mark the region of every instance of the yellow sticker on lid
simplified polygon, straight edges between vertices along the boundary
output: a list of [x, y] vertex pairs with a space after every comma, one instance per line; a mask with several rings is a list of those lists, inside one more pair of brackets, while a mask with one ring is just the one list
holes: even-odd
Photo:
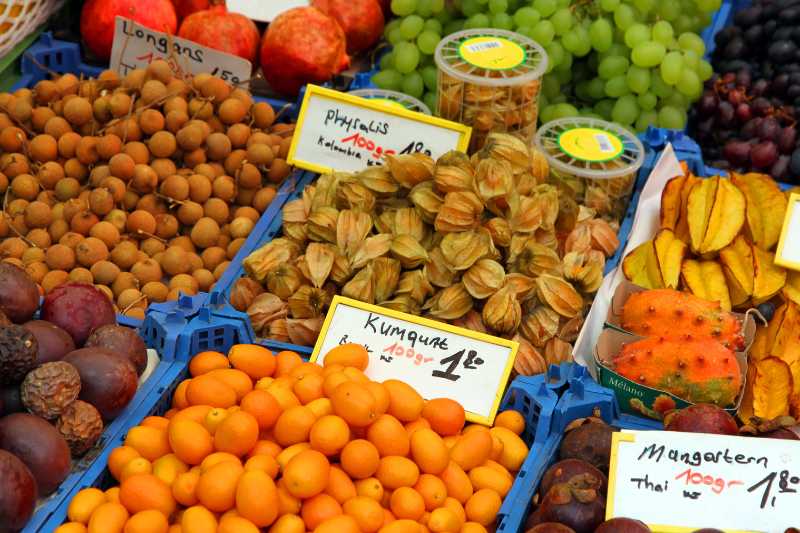
[[526, 52], [521, 46], [514, 42], [505, 38], [489, 36], [469, 38], [459, 46], [458, 52], [461, 58], [471, 65], [488, 70], [507, 70], [517, 67], [526, 60]]
[[623, 152], [624, 148], [622, 139], [614, 133], [595, 128], [576, 128], [561, 133], [558, 138], [558, 146], [565, 153], [579, 160], [591, 162], [602, 162], [615, 159]]
[[369, 99], [375, 102], [379, 102], [388, 106], [398, 108], [405, 109], [409, 108], [399, 102], [385, 98], [371, 98]]

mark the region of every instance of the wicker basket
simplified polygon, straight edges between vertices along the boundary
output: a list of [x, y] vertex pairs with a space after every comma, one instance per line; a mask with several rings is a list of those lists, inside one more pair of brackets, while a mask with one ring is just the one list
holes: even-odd
[[0, 57], [4, 56], [16, 45], [31, 33], [61, 6], [64, 0], [0, 0]]

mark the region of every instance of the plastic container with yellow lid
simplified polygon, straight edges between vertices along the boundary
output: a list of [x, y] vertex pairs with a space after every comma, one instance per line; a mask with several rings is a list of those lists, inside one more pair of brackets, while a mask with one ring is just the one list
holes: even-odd
[[488, 134], [492, 132], [511, 133], [529, 142], [535, 133], [538, 116], [538, 100], [542, 78], [547, 68], [547, 54], [541, 46], [527, 37], [510, 31], [495, 29], [472, 29], [457, 32], [446, 37], [437, 46], [434, 57], [438, 68], [438, 87], [437, 114], [443, 118], [471, 126], [473, 130], [469, 149], [471, 153], [482, 147]]
[[644, 147], [635, 134], [616, 124], [592, 118], [575, 117], [553, 120], [541, 126], [534, 136], [534, 147], [543, 154], [549, 163], [551, 177], [569, 186], [575, 193], [578, 202], [597, 211], [602, 216], [620, 220], [624, 214], [638, 171], [644, 161]]
[[405, 109], [416, 112], [419, 112], [427, 115], [431, 115], [431, 110], [421, 101], [411, 96], [395, 91], [380, 89], [360, 89], [349, 92], [349, 94], [360, 97], [380, 101], [390, 105], [398, 105]]

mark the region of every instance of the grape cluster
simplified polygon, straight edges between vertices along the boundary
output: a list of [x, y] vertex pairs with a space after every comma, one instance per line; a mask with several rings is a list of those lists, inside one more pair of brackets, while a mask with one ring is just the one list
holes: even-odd
[[446, 3], [442, 0], [392, 0], [391, 8], [397, 18], [386, 25], [385, 37], [393, 49], [380, 60], [380, 71], [372, 79], [381, 88], [398, 90], [424, 100], [431, 109], [436, 109], [437, 70], [432, 57], [440, 38], [462, 29], [493, 28], [512, 30], [529, 37], [544, 47], [548, 55], [548, 70], [542, 81], [540, 100], [540, 121], [579, 115], [610, 120], [640, 131], [651, 125], [681, 129], [686, 125], [687, 109], [702, 94], [704, 81], [712, 76], [712, 66], [703, 59], [706, 47], [697, 32], [710, 22], [712, 13], [719, 8], [720, 0], [465, 0]]
[[795, 125], [797, 110], [800, 106], [800, 0], [755, 0], [752, 5], [734, 14], [733, 24], [720, 31], [715, 37], [716, 47], [711, 59], [717, 75], [707, 81], [703, 95], [691, 112], [691, 132], [703, 149], [705, 158], [716, 167], [746, 172], [753, 170], [767, 172], [778, 180], [800, 182], [800, 142]]

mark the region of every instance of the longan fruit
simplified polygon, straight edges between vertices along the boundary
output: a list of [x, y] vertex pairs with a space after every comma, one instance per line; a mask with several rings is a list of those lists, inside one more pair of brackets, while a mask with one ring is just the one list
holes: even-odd
[[34, 93], [37, 103], [46, 104], [55, 99], [61, 96], [57, 84], [51, 80], [43, 80], [35, 84], [34, 89]]
[[150, 152], [148, 148], [144, 143], [136, 141], [132, 141], [125, 144], [123, 148], [123, 152], [129, 155], [134, 160], [135, 164], [147, 165], [150, 159]]
[[91, 266], [90, 270], [96, 284], [97, 283], [105, 285], [110, 285], [114, 282], [121, 271], [117, 265], [107, 260], [103, 260], [98, 262]]
[[248, 206], [240, 206], [235, 209], [233, 213], [233, 217], [234, 219], [242, 217], [252, 220], [254, 224], [258, 222], [261, 216], [259, 212], [255, 208]]
[[97, 150], [97, 138], [90, 136], [83, 136], [76, 146], [76, 157], [83, 165], [91, 165], [97, 162], [100, 157]]
[[225, 261], [216, 267], [213, 272], [214, 277], [217, 282], [221, 278], [225, 271], [230, 265], [230, 261]]
[[11, 264], [18, 267], [22, 269], [26, 266], [22, 264], [21, 260], [20, 260], [16, 258], [9, 257], [5, 257], [1, 262]]
[[189, 201], [185, 201], [179, 208], [177, 212], [177, 218], [184, 226], [193, 226], [204, 214], [204, 207], [197, 202]]
[[[11, 228], [19, 235], [26, 235], [29, 240], [33, 241], [28, 235], [30, 231], [40, 231], [38, 230], [31, 230], [25, 225], [24, 218], [24, 214], [19, 214], [11, 218], [10, 223]], [[35, 245], [38, 243], [34, 242], [33, 244]]]
[[31, 103], [23, 98], [15, 98], [8, 110], [9, 115], [21, 123], [27, 123], [31, 118], [33, 110]]
[[34, 201], [39, 192], [39, 184], [35, 177], [26, 173], [24, 174], [20, 174], [13, 178], [11, 182], [11, 191], [15, 197], [30, 201]]
[[215, 77], [211, 77], [200, 81], [198, 87], [201, 93], [204, 97], [211, 98], [216, 102], [222, 102], [230, 96], [232, 88], [220, 78]]
[[165, 214], [159, 214], [155, 216], [156, 224], [156, 228], [155, 235], [161, 239], [169, 239], [177, 235], [179, 228], [179, 223], [177, 218], [173, 215], [163, 213]]
[[21, 258], [28, 247], [27, 243], [20, 238], [16, 237], [11, 237], [0, 242], [0, 256], [4, 257]]
[[109, 160], [114, 156], [120, 153], [122, 149], [122, 140], [116, 135], [112, 133], [108, 133], [98, 138], [96, 146], [97, 152], [100, 157], [105, 160]]
[[43, 290], [46, 294], [50, 293], [56, 287], [69, 281], [69, 275], [66, 271], [60, 270], [50, 270], [43, 278], [40, 283]]
[[81, 138], [80, 134], [72, 131], [64, 132], [59, 138], [58, 136], [57, 144], [59, 155], [64, 158], [70, 158], [74, 157], [77, 145]]
[[126, 225], [128, 232], [134, 237], [142, 239], [146, 238], [154, 234], [156, 230], [156, 220], [152, 214], [143, 210], [136, 210], [128, 215]]
[[91, 267], [94, 263], [108, 259], [109, 253], [108, 248], [102, 240], [94, 237], [88, 237], [78, 244], [75, 250], [76, 256], [78, 263], [85, 267]]
[[19, 199], [12, 200], [8, 205], [6, 210], [7, 214], [13, 217], [19, 215], [24, 214], [25, 210], [29, 204], [28, 200], [17, 198]]
[[133, 176], [136, 163], [131, 156], [125, 153], [119, 153], [110, 157], [108, 165], [111, 175], [125, 182], [129, 181]]
[[138, 194], [130, 189], [126, 189], [125, 194], [122, 201], [122, 207], [128, 211], [135, 210], [140, 198]]
[[99, 218], [93, 213], [87, 211], [83, 211], [73, 216], [70, 222], [70, 230], [85, 236], [88, 235], [92, 227], [99, 222]]
[[30, 155], [33, 160], [41, 163], [56, 160], [58, 156], [58, 149], [57, 140], [49, 134], [38, 134], [30, 142], [28, 147]]
[[118, 209], [114, 209], [104, 217], [104, 221], [110, 222], [117, 230], [119, 233], [123, 232], [126, 228], [127, 218], [127, 214], [125, 211]]
[[[58, 242], [69, 230], [69, 225], [64, 219], [58, 219], [54, 220], [48, 228], [49, 233], [53, 242]], [[1, 231], [0, 235], [2, 235]]]
[[105, 243], [107, 247], [112, 248], [120, 242], [120, 234], [116, 227], [111, 222], [105, 221], [101, 221], [90, 229], [90, 236], [99, 239]]
[[143, 294], [138, 289], [130, 288], [122, 291], [117, 297], [117, 305], [120, 310], [126, 311], [135, 306], [145, 308], [147, 307], [147, 301]]
[[23, 130], [15, 126], [0, 131], [0, 148], [6, 152], [20, 152], [26, 142], [27, 137]]
[[169, 131], [177, 135], [177, 134], [181, 129], [189, 120], [189, 115], [183, 110], [176, 109], [168, 112], [165, 118], [165, 128]]
[[275, 119], [275, 111], [270, 104], [263, 102], [259, 102], [252, 105], [251, 112], [255, 126], [261, 129], [267, 129], [272, 125]]
[[246, 124], [240, 123], [229, 126], [226, 133], [231, 142], [232, 146], [235, 148], [241, 148], [246, 146], [247, 141], [251, 134], [251, 128]]
[[151, 154], [156, 157], [163, 158], [167, 158], [173, 155], [177, 147], [177, 143], [175, 137], [171, 132], [162, 130], [154, 133], [150, 139], [148, 144]]
[[141, 89], [140, 94], [141, 100], [145, 105], [150, 104], [163, 99], [167, 96], [167, 90], [165, 84], [158, 80], [153, 79], [145, 82]]
[[227, 202], [219, 198], [210, 198], [203, 206], [203, 211], [205, 216], [214, 219], [219, 224], [225, 224], [228, 220], [230, 211]]
[[206, 292], [210, 291], [216, 281], [213, 273], [209, 270], [202, 268], [204, 269], [198, 269], [193, 272], [192, 276], [196, 281], [201, 292]]
[[190, 186], [188, 180], [179, 175], [172, 175], [162, 181], [159, 190], [161, 194], [177, 201], [182, 201], [189, 198], [190, 190]]
[[282, 182], [289, 175], [292, 169], [284, 159], [275, 158], [271, 165], [268, 174], [268, 178], [270, 182], [278, 184]]
[[247, 114], [248, 109], [241, 100], [234, 98], [228, 98], [220, 104], [217, 114], [220, 120], [225, 124], [229, 125], [238, 123], [243, 121]]
[[0, 173], [0, 193], [5, 193], [9, 185], [9, 181], [7, 176], [1, 172]]
[[192, 98], [188, 103], [188, 114], [193, 117], [200, 120], [206, 120], [213, 116], [214, 109], [212, 103], [200, 98]]
[[149, 238], [141, 242], [140, 251], [146, 254], [147, 256], [152, 257], [156, 254], [162, 252], [166, 249], [166, 245], [160, 239], [154, 238]]
[[205, 249], [201, 254], [201, 259], [202, 259], [204, 268], [212, 272], [214, 268], [227, 259], [226, 250], [218, 246], [212, 246]]
[[237, 217], [230, 224], [230, 234], [233, 239], [246, 238], [251, 232], [255, 226], [255, 223], [250, 218], [242, 217]]
[[139, 287], [137, 279], [132, 273], [124, 271], [120, 273], [112, 284], [111, 288], [115, 298], [119, 296], [124, 291], [131, 288], [136, 289]]
[[49, 226], [53, 219], [50, 206], [43, 202], [37, 200], [29, 203], [25, 208], [24, 214], [26, 226], [30, 228], [45, 228]]
[[143, 210], [148, 212], [155, 216], [162, 213], [166, 213], [167, 209], [164, 201], [153, 193], [148, 193], [141, 196], [136, 205], [136, 210]]
[[31, 171], [31, 167], [26, 156], [18, 153], [7, 153], [0, 156], [0, 167], [7, 177], [11, 179], [23, 174], [29, 174]]
[[87, 166], [80, 162], [77, 158], [74, 157], [67, 160], [64, 164], [64, 169], [67, 176], [76, 178], [79, 182], [83, 182], [88, 175], [88, 170]]
[[147, 260], [137, 262], [132, 266], [131, 271], [139, 281], [140, 286], [152, 281], [160, 281], [163, 277], [162, 269], [159, 263], [151, 259], [145, 259]]
[[230, 139], [223, 133], [216, 132], [209, 135], [206, 140], [207, 154], [209, 159], [216, 161], [220, 161], [226, 158], [231, 153], [232, 147]]
[[89, 195], [89, 207], [92, 212], [99, 216], [104, 216], [111, 212], [114, 208], [114, 196], [108, 189], [102, 188], [92, 189]]
[[273, 161], [275, 155], [271, 147], [265, 144], [252, 144], [246, 149], [247, 161], [255, 165], [262, 166], [269, 166]]
[[36, 247], [30, 247], [25, 250], [20, 258], [22, 262], [26, 265], [35, 262], [45, 262], [46, 253], [44, 249]]
[[89, 122], [93, 116], [93, 109], [91, 104], [86, 98], [80, 97], [70, 98], [64, 105], [63, 115], [72, 125], [81, 126]]
[[226, 255], [229, 260], [233, 260], [236, 255], [241, 247], [242, 247], [246, 240], [245, 238], [236, 238], [231, 241], [226, 250]]
[[252, 206], [261, 213], [263, 213], [275, 198], [277, 192], [274, 187], [266, 187], [259, 190], [255, 195], [252, 202]]
[[169, 246], [177, 246], [184, 249], [188, 253], [193, 253], [196, 251], [196, 247], [190, 237], [186, 235], [181, 235], [170, 240]]
[[237, 182], [239, 187], [247, 189], [257, 189], [261, 186], [262, 178], [261, 171], [254, 165], [250, 163], [244, 163], [238, 170], [236, 174]]
[[149, 302], [158, 302], [158, 303], [166, 301], [167, 296], [169, 291], [168, 287], [158, 280], [154, 282], [148, 282], [142, 287], [141, 292], [145, 295]]
[[188, 263], [187, 252], [182, 248], [178, 246], [170, 246], [164, 253], [164, 254], [160, 261], [163, 271], [172, 276], [179, 274], [186, 273], [189, 267]]
[[150, 79], [157, 80], [164, 84], [169, 83], [173, 77], [173, 73], [168, 62], [162, 59], [156, 59], [149, 64], [146, 70], [147, 75]]
[[89, 196], [91, 191], [88, 189], [83, 189], [78, 196], [78, 200], [83, 203], [83, 204], [88, 210], [88, 206]]
[[42, 262], [32, 262], [32, 263], [25, 265], [24, 269], [31, 278], [35, 283], [41, 283], [45, 276], [49, 271], [49, 270], [46, 264]]
[[63, 167], [56, 162], [51, 161], [43, 164], [38, 168], [37, 176], [39, 183], [44, 189], [53, 190], [58, 182], [65, 176]]
[[216, 178], [212, 185], [213, 195], [217, 198], [221, 199], [229, 203], [236, 197], [237, 189], [235, 181], [230, 176], [224, 175]]
[[174, 163], [171, 159], [163, 158], [156, 158], [150, 164], [151, 168], [155, 171], [160, 181], [165, 179], [171, 175], [175, 175], [178, 171]]
[[56, 116], [55, 112], [51, 109], [47, 107], [37, 107], [33, 109], [31, 120], [31, 124], [34, 130], [38, 132], [44, 133], [44, 128], [48, 120]]
[[[65, 202], [78, 196], [80, 192], [80, 184], [77, 179], [70, 177], [66, 177], [59, 180], [55, 185], [54, 190], [56, 197], [59, 201]], [[13, 190], [13, 181], [12, 183], [12, 192]]]
[[134, 170], [134, 174], [130, 184], [131, 188], [135, 191], [141, 193], [150, 193], [155, 191], [158, 185], [158, 176], [150, 166], [146, 164], [136, 164]]
[[61, 204], [62, 208], [61, 209], [62, 217], [66, 222], [71, 223], [72, 218], [79, 213], [88, 210], [88, 204], [79, 198], [72, 198]]
[[169, 284], [169, 289], [175, 289], [177, 288], [183, 290], [187, 289], [189, 290], [184, 292], [190, 292], [197, 293], [199, 290], [199, 285], [192, 275], [186, 274], [178, 274], [170, 279]]
[[181, 149], [187, 152], [200, 148], [205, 140], [206, 135], [202, 128], [195, 124], [187, 124], [176, 133], [176, 142]]
[[81, 282], [90, 284], [94, 284], [94, 277], [89, 269], [78, 267], [73, 269], [69, 273], [69, 280], [75, 282]]
[[231, 237], [227, 234], [221, 233], [221, 234], [217, 241], [216, 246], [227, 250], [227, 248], [231, 241]]
[[184, 113], [188, 113], [188, 104], [184, 98], [179, 95], [175, 95], [167, 98], [164, 103], [162, 108], [164, 113], [168, 114], [173, 111], [180, 111]]
[[76, 232], [68, 231], [59, 239], [58, 243], [66, 246], [74, 250], [77, 245], [82, 241], [84, 237]]
[[95, 286], [98, 290], [100, 290], [113, 304], [114, 300], [114, 296], [113, 292], [110, 287], [107, 286], [102, 284], [97, 283]]
[[[111, 111], [109, 105], [110, 99], [110, 95], [104, 95], [99, 97], [92, 102], [94, 120], [101, 123], [106, 123], [112, 119]], [[81, 130], [86, 127], [84, 125]]]
[[122, 241], [112, 249], [110, 255], [110, 260], [122, 270], [128, 270], [136, 263], [138, 256], [138, 247], [132, 241]]
[[201, 175], [207, 177], [209, 180], [209, 184], [215, 178], [219, 175], [224, 174], [224, 170], [219, 174], [217, 173], [217, 169], [215, 165], [207, 163], [203, 163], [198, 165], [193, 168], [193, 173]]
[[88, 185], [93, 188], [100, 187], [100, 185], [104, 179], [111, 176], [110, 167], [107, 165], [100, 164], [95, 166], [91, 169], [89, 178]]
[[10, 231], [9, 221], [8, 223], [7, 217], [4, 217], [0, 216], [0, 238], [3, 238], [7, 237]]
[[245, 162], [249, 162], [246, 151], [242, 149], [235, 149], [225, 159], [223, 166], [224, 171], [229, 175], [235, 176], [238, 171]]
[[58, 141], [62, 136], [72, 131], [72, 129], [68, 122], [63, 117], [57, 116], [53, 116], [47, 120], [43, 128], [43, 132], [53, 137]]
[[183, 159], [186, 166], [190, 167], [207, 162], [206, 152], [201, 148], [188, 152], [184, 153]]
[[203, 203], [209, 199], [213, 191], [212, 183], [207, 176], [198, 173], [192, 175], [186, 180], [189, 187], [189, 198], [194, 202]]

